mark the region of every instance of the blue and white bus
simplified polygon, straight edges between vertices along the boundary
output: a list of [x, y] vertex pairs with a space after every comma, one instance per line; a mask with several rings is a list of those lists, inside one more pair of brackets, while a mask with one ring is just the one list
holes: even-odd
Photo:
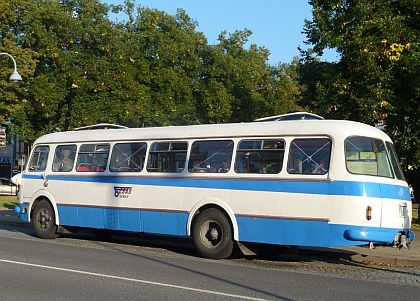
[[37, 235], [42, 238], [55, 238], [66, 229], [90, 228], [95, 235], [113, 234], [113, 230], [183, 237], [191, 237], [197, 250], [203, 257], [217, 259], [229, 257], [237, 246], [245, 255], [256, 254], [266, 246], [296, 246], [333, 247], [370, 244], [381, 244], [407, 248], [414, 235], [410, 230], [412, 206], [409, 190], [391, 140], [384, 132], [364, 124], [348, 121], [326, 120], [297, 120], [291, 121], [143, 128], [110, 127], [105, 129], [83, 128], [73, 131], [46, 134], [36, 140], [23, 175], [16, 211], [24, 221], [31, 222]]

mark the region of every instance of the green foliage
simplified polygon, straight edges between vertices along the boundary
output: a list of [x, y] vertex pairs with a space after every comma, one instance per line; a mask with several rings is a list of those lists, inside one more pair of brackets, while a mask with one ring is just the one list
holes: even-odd
[[[328, 118], [341, 118], [355, 120], [373, 125], [383, 123], [388, 134], [393, 138], [399, 153], [404, 159], [404, 163], [416, 166], [420, 164], [420, 153], [419, 144], [420, 122], [417, 116], [420, 87], [419, 82], [420, 29], [419, 16], [420, 4], [418, 0], [391, 1], [387, 0], [352, 1], [344, 0], [315, 0], [309, 2], [313, 7], [313, 21], [305, 21], [305, 31], [308, 43], [314, 48], [308, 51], [302, 51], [301, 82], [305, 87], [301, 104]], [[326, 48], [335, 49], [341, 58], [336, 62], [322, 62], [318, 58]]]
[[[98, 123], [116, 123], [132, 127], [249, 121], [262, 116], [280, 114], [299, 109], [295, 103], [299, 96], [300, 89], [297, 76], [298, 62], [288, 65], [284, 64], [274, 67], [267, 64], [269, 50], [255, 45], [245, 46], [251, 34], [250, 30], [237, 31], [232, 34], [220, 33], [218, 45], [209, 45], [203, 33], [195, 31], [198, 23], [192, 19], [180, 8], [174, 17], [161, 11], [134, 5], [130, 0], [123, 5], [107, 6], [96, 0], [11, 0], [0, 2], [0, 50], [9, 52], [17, 59], [20, 72], [25, 79], [19, 88], [6, 84], [8, 70], [1, 69], [2, 84], [0, 90], [0, 114], [3, 119], [13, 117], [15, 131], [23, 141], [32, 142], [39, 136], [49, 132], [67, 130], [86, 125]], [[127, 15], [122, 21], [110, 21], [109, 12]], [[11, 63], [1, 58], [0, 62], [9, 67]]]

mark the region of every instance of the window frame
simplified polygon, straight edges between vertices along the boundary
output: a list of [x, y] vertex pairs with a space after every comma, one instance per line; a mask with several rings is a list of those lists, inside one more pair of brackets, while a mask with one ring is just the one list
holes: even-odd
[[[284, 163], [285, 148], [286, 144], [285, 140], [281, 138], [265, 138], [261, 139], [246, 139], [240, 140], [237, 144], [234, 169], [236, 173], [241, 174], [278, 174], [282, 171]], [[279, 160], [272, 160], [271, 154], [280, 154]], [[241, 145], [246, 143], [252, 143], [252, 146]], [[274, 147], [270, 147], [270, 143], [274, 143]], [[277, 147], [281, 143], [281, 148]]]
[[[106, 170], [108, 163], [110, 148], [110, 143], [86, 143], [81, 145], [80, 146], [77, 153], [76, 170], [78, 172], [103, 172]], [[94, 160], [98, 160], [98, 164], [94, 164]], [[93, 147], [93, 150], [90, 150], [89, 147]], [[99, 159], [102, 162], [99, 165]], [[100, 149], [100, 147], [104, 147], [104, 149]]]
[[[188, 162], [188, 169], [189, 173], [227, 173], [231, 169], [233, 154], [234, 147], [235, 143], [232, 139], [221, 139], [219, 140], [213, 139], [211, 140], [195, 140], [191, 145], [190, 156]], [[198, 146], [203, 146], [203, 149], [200, 150]], [[196, 150], [196, 146], [198, 149]]]
[[[396, 178], [390, 160], [389, 155], [389, 151], [386, 146], [385, 142], [381, 139], [372, 137], [354, 135], [352, 136], [348, 136], [344, 141], [344, 152], [346, 169], [350, 174], [391, 178]], [[359, 139], [370, 140], [369, 144], [364, 143], [364, 145], [356, 144], [355, 141], [350, 141], [350, 139]], [[348, 143], [350, 143], [356, 150], [351, 153], [348, 151]], [[368, 146], [372, 147], [369, 149], [365, 148]], [[373, 172], [373, 168], [375, 168], [376, 172]], [[386, 166], [383, 165], [386, 161]]]
[[[109, 165], [109, 172], [141, 172], [144, 168], [145, 163], [148, 144], [143, 141], [137, 141], [135, 142], [121, 142], [113, 144]], [[132, 152], [129, 156], [125, 155], [124, 151], [121, 147], [124, 146], [130, 146], [130, 150], [125, 153]], [[118, 155], [122, 154], [126, 158], [117, 164], [113, 164], [118, 160], [119, 161]], [[137, 162], [131, 158], [138, 158], [138, 162]], [[122, 166], [123, 162], [127, 162], [126, 166]], [[139, 147], [135, 148], [136, 145], [139, 145]], [[117, 166], [122, 165], [119, 167]]]
[[150, 144], [149, 152], [148, 152], [146, 168], [147, 172], [153, 173], [157, 172], [170, 173], [180, 173], [184, 171], [186, 164], [187, 160], [187, 156], [189, 143], [186, 141], [155, 141]]
[[[77, 145], [75, 144], [69, 144], [65, 145], [57, 145], [55, 149], [54, 154], [52, 169], [53, 172], [71, 172], [73, 169], [75, 164], [77, 151]], [[66, 150], [70, 150], [70, 154], [66, 156], [62, 153]], [[69, 165], [70, 163], [66, 159], [67, 157], [70, 161], [71, 159], [71, 165]], [[71, 168], [63, 168], [67, 166], [71, 166]], [[74, 149], [69, 149], [71, 147]], [[61, 150], [60, 154], [58, 152]], [[58, 166], [58, 169], [55, 167]]]
[[[290, 174], [297, 175], [324, 176], [328, 174], [330, 169], [330, 163], [332, 155], [332, 139], [329, 137], [301, 137], [292, 139], [289, 145], [289, 152], [287, 164], [287, 172]], [[317, 144], [311, 145], [310, 141], [317, 142]], [[308, 143], [307, 145], [301, 144], [299, 143]], [[299, 142], [298, 146], [297, 142]]]
[[[30, 159], [27, 170], [30, 172], [42, 172], [46, 170], [48, 162], [48, 158], [50, 150], [50, 146], [48, 145], [37, 145], [32, 153], [31, 159]], [[46, 149], [41, 151], [36, 151], [39, 149]], [[32, 164], [34, 163], [38, 163], [36, 165]], [[36, 162], [32, 161], [36, 160]]]

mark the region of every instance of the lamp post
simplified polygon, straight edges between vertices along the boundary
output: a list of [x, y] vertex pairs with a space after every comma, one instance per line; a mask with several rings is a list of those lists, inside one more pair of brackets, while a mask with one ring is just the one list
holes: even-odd
[[13, 60], [14, 66], [14, 71], [10, 77], [9, 76], [9, 80], [12, 84], [13, 83], [17, 84], [22, 81], [22, 77], [21, 76], [17, 71], [17, 65], [15, 59], [8, 53], [4, 52], [0, 52], [0, 55], [5, 55], [9, 57]]
[[[13, 84], [19, 85], [19, 84], [22, 80], [22, 79], [21, 75], [17, 72], [17, 65], [15, 60], [13, 56], [8, 53], [4, 52], [0, 52], [0, 56], [5, 55], [11, 58], [14, 64], [14, 70], [12, 74], [9, 78], [9, 81]], [[10, 177], [13, 177], [14, 173], [13, 171], [15, 163], [16, 151], [16, 147], [17, 139], [16, 135], [13, 135], [12, 146], [11, 162], [10, 171]]]

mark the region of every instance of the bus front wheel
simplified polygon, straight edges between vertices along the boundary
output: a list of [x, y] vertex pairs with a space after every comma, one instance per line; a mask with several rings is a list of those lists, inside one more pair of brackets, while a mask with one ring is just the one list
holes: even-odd
[[226, 215], [216, 209], [212, 208], [204, 211], [197, 216], [193, 228], [193, 238], [196, 249], [201, 256], [211, 259], [221, 259], [228, 258], [232, 253], [234, 246], [232, 227]]
[[48, 201], [44, 199], [39, 202], [36, 206], [34, 210], [32, 221], [33, 227], [35, 232], [38, 237], [45, 239], [49, 239], [56, 238], [60, 235], [57, 234], [57, 226], [55, 222], [55, 217], [53, 209], [51, 205]]

